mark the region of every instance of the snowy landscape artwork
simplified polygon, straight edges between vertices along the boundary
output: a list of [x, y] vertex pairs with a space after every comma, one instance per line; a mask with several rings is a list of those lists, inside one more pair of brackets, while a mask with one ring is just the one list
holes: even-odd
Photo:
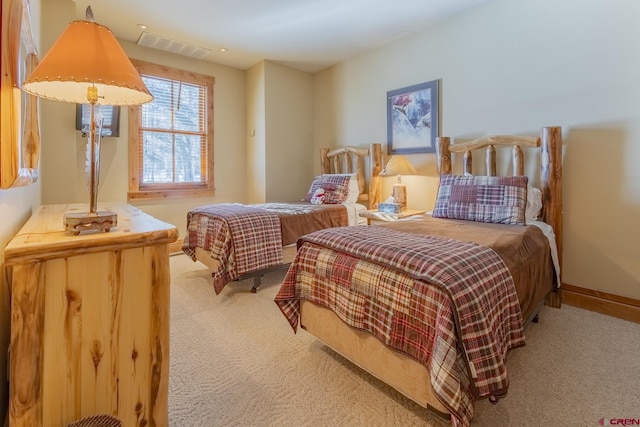
[[438, 135], [438, 80], [427, 82], [387, 92], [387, 128], [388, 154], [431, 153], [435, 153], [435, 140]]

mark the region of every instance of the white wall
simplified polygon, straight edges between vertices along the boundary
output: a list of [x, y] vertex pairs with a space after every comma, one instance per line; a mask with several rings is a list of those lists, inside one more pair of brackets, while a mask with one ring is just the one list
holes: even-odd
[[265, 108], [266, 104], [265, 77], [265, 61], [261, 61], [246, 71], [247, 123], [247, 146], [246, 150], [247, 158], [247, 203], [264, 203], [266, 199], [266, 125]]
[[[58, 102], [45, 99], [40, 99], [41, 146], [41, 166], [42, 200], [43, 204], [76, 202], [76, 189], [75, 184], [77, 173], [75, 166], [75, 104]], [[41, 20], [41, 43], [40, 58], [42, 58], [65, 29], [70, 21], [74, 20], [75, 8], [74, 3], [68, 0], [43, 0], [42, 5], [42, 16], [47, 18]], [[86, 199], [88, 204], [88, 189]]]
[[311, 99], [313, 91], [313, 78], [311, 74], [269, 61], [264, 60], [247, 70], [247, 179], [248, 203], [276, 202], [301, 200], [306, 194], [313, 176], [313, 139], [312, 128], [313, 116]]
[[[564, 283], [640, 299], [640, 173], [636, 164], [640, 154], [640, 86], [637, 82], [640, 71], [640, 2], [633, 0], [538, 0], [494, 0], [426, 31], [323, 71], [314, 76], [314, 147], [370, 144], [386, 140], [386, 91], [436, 79], [441, 81], [441, 135], [464, 139], [493, 134], [515, 134], [536, 135], [543, 126], [562, 126], [564, 142]], [[435, 154], [409, 155], [419, 172], [436, 175]]]
[[266, 60], [265, 71], [265, 79], [266, 102], [265, 106], [267, 147], [266, 154], [267, 181], [266, 190], [266, 202], [272, 202], [301, 200], [306, 194], [313, 177], [313, 135], [312, 131], [313, 113], [311, 100], [313, 92], [313, 75]]

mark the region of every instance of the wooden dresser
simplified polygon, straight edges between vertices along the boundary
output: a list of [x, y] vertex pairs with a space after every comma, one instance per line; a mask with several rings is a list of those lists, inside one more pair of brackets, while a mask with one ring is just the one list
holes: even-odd
[[11, 329], [9, 379], [10, 384], [9, 427], [24, 426], [62, 427], [75, 420], [94, 414], [111, 414], [121, 419], [125, 426], [168, 426], [168, 416], [170, 276], [168, 245], [177, 239], [178, 232], [175, 226], [160, 221], [127, 204], [100, 206], [118, 213], [118, 226], [107, 233], [91, 233], [74, 236], [63, 231], [63, 213], [86, 209], [84, 205], [42, 205], [5, 248], [5, 260], [11, 275]]

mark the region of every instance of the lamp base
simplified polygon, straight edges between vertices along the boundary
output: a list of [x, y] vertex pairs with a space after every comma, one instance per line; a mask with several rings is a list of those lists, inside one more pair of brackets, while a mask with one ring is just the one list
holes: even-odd
[[392, 198], [393, 196], [395, 202], [401, 204], [401, 211], [405, 211], [407, 208], [407, 202], [406, 191], [407, 193], [406, 185], [401, 183], [393, 184], [392, 194]]
[[95, 213], [88, 212], [70, 213], [64, 214], [63, 218], [65, 230], [66, 231], [76, 235], [83, 231], [96, 230], [107, 232], [109, 232], [111, 228], [117, 226], [117, 213], [110, 211], [99, 211]]

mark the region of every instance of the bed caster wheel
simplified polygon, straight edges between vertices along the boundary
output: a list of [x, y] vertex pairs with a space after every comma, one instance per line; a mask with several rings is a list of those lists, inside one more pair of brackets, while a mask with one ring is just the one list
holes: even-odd
[[254, 282], [253, 286], [251, 290], [252, 293], [257, 293], [258, 288], [261, 286], [261, 278], [264, 276], [260, 275], [259, 275], [254, 277]]

